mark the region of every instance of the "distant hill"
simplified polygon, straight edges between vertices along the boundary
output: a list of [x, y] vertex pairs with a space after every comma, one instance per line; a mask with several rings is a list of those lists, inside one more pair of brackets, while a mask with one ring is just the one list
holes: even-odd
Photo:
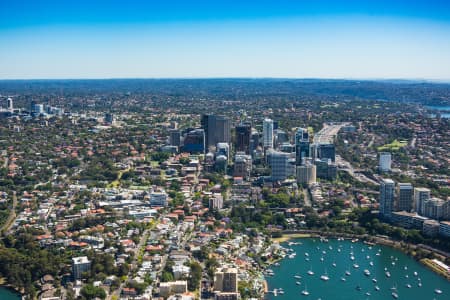
[[0, 95], [14, 94], [53, 93], [76, 94], [80, 96], [101, 93], [149, 93], [157, 95], [210, 98], [218, 100], [244, 100], [259, 97], [284, 97], [290, 99], [302, 99], [306, 96], [319, 96], [335, 101], [358, 99], [421, 103], [425, 105], [450, 105], [450, 83], [435, 83], [423, 81], [399, 80], [332, 80], [310, 79], [253, 79], [249, 78], [235, 79], [221, 78], [223, 79], [113, 79], [91, 80], [0, 80]]

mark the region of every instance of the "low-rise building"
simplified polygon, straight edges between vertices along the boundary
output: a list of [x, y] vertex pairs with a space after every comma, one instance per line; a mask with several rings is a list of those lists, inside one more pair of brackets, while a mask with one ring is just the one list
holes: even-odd
[[187, 292], [187, 281], [183, 280], [185, 281], [180, 281], [164, 282], [160, 283], [160, 287], [159, 288], [160, 292], [160, 296], [165, 297], [167, 297], [172, 294], [182, 294]]
[[423, 224], [423, 228], [422, 231], [424, 234], [425, 235], [432, 237], [438, 235], [439, 231], [439, 227], [440, 225], [438, 221], [434, 220], [425, 220]]
[[450, 237], [450, 222], [448, 221], [442, 221], [444, 222], [440, 222], [439, 229], [439, 235], [441, 235], [445, 237]]
[[150, 195], [150, 205], [153, 206], [164, 206], [164, 207], [168, 205], [168, 196], [166, 192], [164, 191], [158, 191], [160, 192], [152, 191]]

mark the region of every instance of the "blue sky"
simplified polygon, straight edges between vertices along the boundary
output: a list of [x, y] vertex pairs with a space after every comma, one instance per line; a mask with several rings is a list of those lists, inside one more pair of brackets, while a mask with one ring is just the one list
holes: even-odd
[[248, 77], [337, 78], [393, 78], [450, 80], [450, 1], [421, 0], [335, 1], [327, 0], [219, 1], [138, 1], [134, 0], [120, 1], [108, 0], [46, 1], [0, 0], [0, 79], [25, 78], [75, 78]]

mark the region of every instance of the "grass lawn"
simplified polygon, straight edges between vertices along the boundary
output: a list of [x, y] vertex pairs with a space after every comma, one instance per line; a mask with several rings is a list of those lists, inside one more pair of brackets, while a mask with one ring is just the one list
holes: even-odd
[[399, 149], [404, 147], [407, 146], [407, 141], [403, 141], [394, 140], [392, 143], [388, 144], [378, 147], [378, 151], [398, 151]]

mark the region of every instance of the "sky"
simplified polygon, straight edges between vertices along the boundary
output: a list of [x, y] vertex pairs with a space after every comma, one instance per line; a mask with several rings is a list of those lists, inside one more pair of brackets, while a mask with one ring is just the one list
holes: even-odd
[[135, 78], [200, 78], [223, 77], [330, 78], [359, 79], [418, 79], [450, 81], [450, 0], [378, 0], [374, 1], [290, 0], [251, 0], [247, 1], [221, 0], [163, 0], [159, 1], [115, 0], [79, 0], [75, 1], [55, 0], [0, 0], [0, 79]]

